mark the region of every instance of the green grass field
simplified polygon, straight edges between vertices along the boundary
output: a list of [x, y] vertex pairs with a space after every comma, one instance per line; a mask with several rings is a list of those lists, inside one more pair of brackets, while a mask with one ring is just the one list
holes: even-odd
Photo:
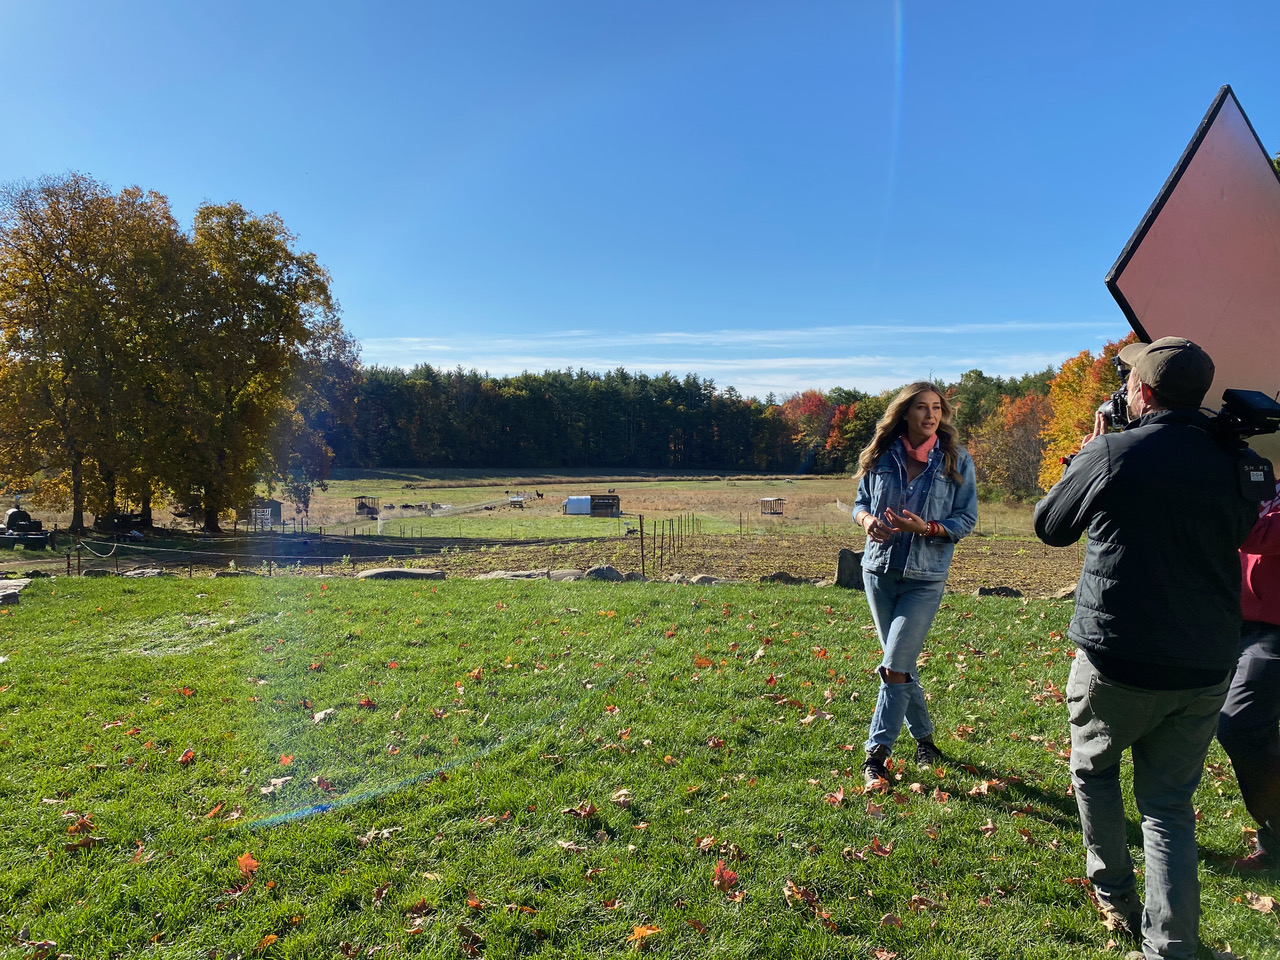
[[[863, 796], [858, 765], [874, 698], [878, 649], [862, 595], [807, 587], [357, 581], [337, 578], [96, 580], [38, 579], [0, 619], [0, 857], [0, 925], [14, 955], [91, 957], [620, 956], [635, 951], [666, 957], [1114, 957], [1079, 880], [1084, 864], [1065, 760], [1068, 723], [1059, 698], [1069, 665], [1068, 603], [946, 597], [922, 671], [948, 762], [937, 771], [902, 768], [890, 794]], [[1251, 909], [1247, 895], [1277, 896], [1276, 878], [1234, 878], [1220, 862], [1243, 852], [1242, 829], [1250, 824], [1229, 771], [1211, 767], [1199, 792], [1205, 944], [1249, 957], [1273, 955], [1278, 916]]]

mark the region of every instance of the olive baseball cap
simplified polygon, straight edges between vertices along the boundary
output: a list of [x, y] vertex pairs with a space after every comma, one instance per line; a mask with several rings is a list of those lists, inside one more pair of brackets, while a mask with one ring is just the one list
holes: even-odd
[[1120, 350], [1119, 355], [1122, 362], [1137, 372], [1139, 379], [1155, 390], [1167, 405], [1174, 408], [1199, 408], [1213, 381], [1216, 366], [1208, 354], [1196, 343], [1182, 337], [1163, 337], [1151, 343], [1130, 343]]

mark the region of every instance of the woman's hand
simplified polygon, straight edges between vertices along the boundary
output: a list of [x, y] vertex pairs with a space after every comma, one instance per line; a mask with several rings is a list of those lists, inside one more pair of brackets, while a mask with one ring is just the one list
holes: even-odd
[[867, 513], [862, 516], [861, 524], [868, 538], [878, 543], [883, 543], [888, 541], [897, 531], [871, 513]]
[[923, 535], [927, 533], [928, 527], [928, 522], [910, 511], [904, 509], [900, 515], [891, 508], [885, 510], [885, 518], [892, 530], [907, 532], [917, 535]]

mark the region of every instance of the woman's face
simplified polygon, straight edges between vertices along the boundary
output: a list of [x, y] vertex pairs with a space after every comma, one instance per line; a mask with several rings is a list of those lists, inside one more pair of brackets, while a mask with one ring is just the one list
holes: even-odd
[[942, 401], [938, 394], [932, 391], [923, 391], [912, 399], [907, 411], [905, 419], [908, 437], [914, 447], [935, 435], [942, 420], [943, 412]]

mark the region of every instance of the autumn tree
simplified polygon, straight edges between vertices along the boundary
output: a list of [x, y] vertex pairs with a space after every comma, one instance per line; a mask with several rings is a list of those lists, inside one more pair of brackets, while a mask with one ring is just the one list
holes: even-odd
[[180, 494], [199, 495], [206, 531], [218, 531], [220, 515], [228, 508], [249, 501], [259, 480], [305, 486], [328, 475], [329, 451], [318, 424], [307, 422], [306, 410], [315, 411], [344, 403], [342, 391], [313, 389], [312, 377], [324, 369], [335, 375], [354, 368], [354, 346], [342, 331], [327, 272], [312, 253], [296, 250], [296, 239], [276, 213], [259, 217], [235, 203], [203, 206], [197, 211], [192, 239], [198, 296], [194, 314], [198, 322], [189, 332], [190, 350], [183, 369], [190, 401], [184, 426], [186, 455], [176, 486]]
[[1051, 414], [1049, 399], [1033, 392], [1019, 398], [1003, 397], [995, 410], [973, 433], [968, 446], [979, 481], [991, 483], [1013, 497], [1026, 498], [1042, 493], [1039, 478], [1045, 442], [1041, 434]]
[[74, 174], [6, 188], [0, 194], [0, 346], [6, 359], [0, 370], [0, 469], [9, 485], [23, 487], [36, 472], [46, 474], [45, 496], [70, 501], [73, 529], [83, 529], [86, 504], [114, 511], [120, 479], [128, 474], [136, 487], [149, 482], [144, 446], [166, 411], [150, 405], [148, 385], [160, 375], [150, 362], [166, 348], [169, 327], [180, 311], [183, 238], [163, 196], [130, 187], [117, 195], [91, 178]]
[[1050, 416], [1041, 433], [1045, 444], [1039, 472], [1039, 484], [1045, 491], [1061, 478], [1063, 470], [1061, 459], [1078, 451], [1082, 438], [1093, 430], [1096, 410], [1121, 385], [1112, 360], [1123, 346], [1136, 341], [1136, 335], [1131, 334], [1121, 340], [1107, 343], [1097, 358], [1086, 350], [1064, 362], [1049, 386]]

